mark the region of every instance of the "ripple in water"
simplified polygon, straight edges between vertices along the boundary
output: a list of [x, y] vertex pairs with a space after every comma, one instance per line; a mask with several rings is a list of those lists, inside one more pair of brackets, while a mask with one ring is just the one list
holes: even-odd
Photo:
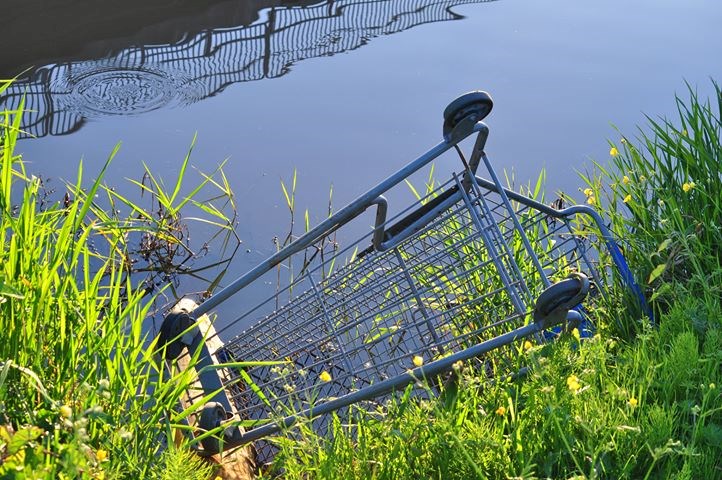
[[79, 74], [75, 72], [63, 79], [68, 93], [64, 102], [71, 109], [86, 117], [114, 115], [129, 115], [147, 112], [163, 107], [176, 100], [179, 89], [179, 84], [185, 80], [185, 76], [176, 72], [170, 72], [145, 66], [130, 69], [126, 67], [100, 66], [93, 69], [89, 69]]

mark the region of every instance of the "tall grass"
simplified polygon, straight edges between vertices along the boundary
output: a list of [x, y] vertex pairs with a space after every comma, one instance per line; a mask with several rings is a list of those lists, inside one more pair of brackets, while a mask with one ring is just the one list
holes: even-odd
[[281, 450], [262, 477], [293, 479], [324, 478], [364, 479], [575, 478], [683, 479], [722, 478], [722, 325], [720, 205], [722, 186], [720, 137], [722, 93], [715, 84], [716, 98], [704, 104], [692, 91], [688, 100], [678, 98], [679, 116], [676, 120], [648, 120], [649, 129], [638, 138], [611, 144], [612, 166], [597, 165], [594, 171], [582, 178], [587, 182], [586, 202], [604, 209], [638, 279], [644, 283], [660, 326], [655, 329], [619, 290], [605, 312], [599, 312], [600, 334], [584, 341], [574, 332], [562, 335], [558, 342], [536, 346], [526, 343], [519, 348], [517, 362], [531, 367], [525, 378], [501, 378], [489, 383], [470, 365], [458, 366], [457, 381], [445, 384], [440, 397], [418, 402], [407, 394], [393, 400], [377, 411], [354, 410], [348, 415], [333, 417], [330, 435], [319, 437], [308, 424], [300, 426], [301, 437], [274, 439]]
[[[224, 196], [223, 181], [207, 175], [189, 195], [180, 195], [183, 171], [168, 195], [161, 184], [150, 176], [153, 193], [164, 214], [153, 216], [102, 186], [106, 165], [88, 188], [80, 188], [85, 171], [79, 166], [76, 186], [71, 186], [62, 202], [43, 204], [42, 181], [27, 175], [15, 150], [20, 118], [19, 112], [0, 113], [0, 329], [3, 333], [0, 345], [0, 478], [168, 478], [168, 472], [184, 471], [184, 478], [207, 478], [211, 470], [188, 458], [182, 449], [166, 449], [173, 444], [176, 419], [189, 413], [175, 411], [186, 388], [194, 380], [192, 371], [170, 374], [155, 362], [156, 346], [147, 323], [153, 302], [144, 285], [134, 282], [130, 238], [143, 235], [162, 240], [171, 249], [185, 249], [181, 239], [173, 235], [185, 203], [203, 205], [208, 220], [228, 229], [229, 219], [211, 204], [195, 199], [204, 185], [218, 186]], [[131, 208], [127, 219], [108, 213], [93, 200], [102, 192]], [[111, 152], [108, 163], [118, 150]]]
[[703, 102], [690, 87], [688, 101], [676, 97], [678, 118], [674, 120], [648, 118], [648, 129], [640, 131], [637, 146], [633, 140], [624, 136], [617, 142], [610, 142], [611, 166], [606, 168], [597, 163], [596, 173], [584, 178], [593, 192], [592, 198], [605, 198], [608, 212], [616, 230], [629, 240], [626, 245], [626, 254], [644, 279], [653, 302], [661, 312], [678, 297], [680, 285], [719, 297], [722, 290], [722, 177], [722, 125], [719, 120], [722, 109], [722, 94], [718, 85], [714, 83], [715, 97]]

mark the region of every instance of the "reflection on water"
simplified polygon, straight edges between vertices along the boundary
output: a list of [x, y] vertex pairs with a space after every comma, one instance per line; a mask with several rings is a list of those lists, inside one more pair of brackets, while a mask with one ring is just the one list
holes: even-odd
[[17, 108], [24, 93], [29, 112], [23, 120], [23, 130], [36, 137], [67, 134], [78, 130], [86, 119], [103, 116], [139, 114], [166, 106], [187, 105], [217, 94], [230, 84], [281, 76], [288, 72], [293, 64], [304, 59], [332, 55], [358, 48], [374, 37], [396, 33], [418, 25], [463, 18], [451, 10], [455, 5], [486, 2], [494, 0], [330, 0], [308, 7], [276, 7], [262, 11], [260, 20], [247, 26], [206, 30], [173, 44], [132, 46], [104, 59], [51, 64], [36, 70], [16, 82], [0, 99], [0, 108]]

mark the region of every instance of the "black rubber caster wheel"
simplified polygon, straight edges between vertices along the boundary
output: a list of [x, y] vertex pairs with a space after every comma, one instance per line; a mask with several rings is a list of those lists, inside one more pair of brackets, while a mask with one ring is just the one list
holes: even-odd
[[[217, 402], [207, 402], [204, 406], [201, 411], [200, 417], [197, 425], [202, 429], [206, 431], [214, 429], [220, 426], [224, 421], [228, 419], [228, 415], [222, 404]], [[216, 437], [223, 436], [223, 431], [213, 436], [206, 437], [201, 440], [204, 449], [212, 453], [218, 453], [220, 450], [220, 440]]]
[[493, 107], [493, 102], [489, 94], [483, 91], [473, 91], [462, 95], [451, 102], [445, 109], [443, 113], [444, 122], [443, 127], [443, 131], [444, 137], [448, 137], [454, 127], [465, 118], [472, 115], [475, 115], [475, 121], [479, 121], [486, 117], [491, 111]]
[[584, 300], [589, 292], [590, 288], [590, 282], [587, 276], [582, 273], [577, 272], [572, 274], [567, 278], [550, 286], [541, 293], [536, 302], [534, 313], [534, 317], [535, 321], [552, 321], [555, 323], [565, 318], [568, 311], [576, 306]]

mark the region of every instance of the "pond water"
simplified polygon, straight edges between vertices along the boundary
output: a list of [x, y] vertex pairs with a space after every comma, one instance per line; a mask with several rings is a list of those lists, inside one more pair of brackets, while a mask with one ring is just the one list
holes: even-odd
[[[190, 162], [202, 172], [211, 172], [226, 158], [225, 173], [236, 196], [242, 248], [227, 270], [226, 283], [275, 251], [273, 236], [285, 234], [290, 222], [279, 180], [288, 183], [297, 169], [297, 209], [309, 209], [312, 224], [325, 218], [331, 184], [335, 208], [339, 208], [441, 140], [441, 111], [457, 95], [476, 88], [490, 91], [496, 106], [487, 121], [491, 131], [486, 150], [499, 171], [513, 172], [517, 185], [535, 180], [542, 168], [547, 171], [547, 191], [577, 192], [581, 183], [575, 171], [609, 159], [607, 139], [619, 137], [611, 125], [630, 135], [646, 113], [655, 116], [675, 115], [674, 93], [686, 96], [685, 81], [705, 96], [711, 89], [710, 77], [722, 80], [721, 39], [722, 3], [710, 0], [669, 1], [663, 0], [584, 2], [569, 0], [341, 0], [321, 2], [262, 0], [242, 2], [126, 2], [114, 11], [100, 11], [84, 0], [66, 0], [51, 7], [35, 0], [13, 10], [2, 44], [12, 47], [0, 57], [0, 77], [20, 75], [18, 82], [0, 100], [0, 107], [14, 107], [25, 92], [29, 109], [23, 125], [32, 136], [18, 145], [30, 172], [56, 181], [73, 180], [81, 158], [88, 178], [98, 171], [117, 142], [123, 142], [106, 180], [125, 195], [138, 196], [138, 190], [122, 178], [141, 178], [144, 164], [171, 184], [196, 133], [198, 139]], [[436, 175], [444, 180], [458, 164], [436, 163]]]

